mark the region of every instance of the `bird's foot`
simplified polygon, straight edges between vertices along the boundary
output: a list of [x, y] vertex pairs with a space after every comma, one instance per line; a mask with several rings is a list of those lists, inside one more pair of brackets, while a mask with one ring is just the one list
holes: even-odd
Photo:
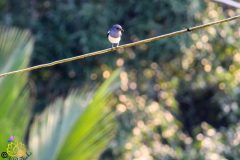
[[112, 44], [112, 48], [118, 47], [118, 44]]

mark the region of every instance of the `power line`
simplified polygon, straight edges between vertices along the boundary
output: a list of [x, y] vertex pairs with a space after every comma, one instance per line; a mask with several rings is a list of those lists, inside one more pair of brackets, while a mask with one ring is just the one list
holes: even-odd
[[232, 21], [237, 19], [240, 18], [240, 15], [239, 15], [217, 21], [208, 23], [193, 27], [186, 28], [181, 30], [158, 36], [142, 40], [135, 42], [122, 45], [114, 48], [110, 48], [85, 54], [77, 56], [59, 60], [48, 63], [38, 65], [22, 69], [8, 72], [0, 74], [0, 78], [2, 77], [11, 75], [24, 72], [28, 72], [39, 69], [54, 66], [60, 64], [69, 62], [77, 60], [82, 59], [89, 57], [107, 53], [110, 52], [115, 51], [118, 49], [122, 49], [127, 48], [138, 45], [143, 44], [162, 39], [171, 37], [182, 34], [183, 33], [189, 32], [197, 30], [211, 26], [216, 24], [220, 24], [226, 22]]
[[236, 8], [240, 8], [240, 3], [232, 0], [214, 0], [214, 1], [228, 5]]

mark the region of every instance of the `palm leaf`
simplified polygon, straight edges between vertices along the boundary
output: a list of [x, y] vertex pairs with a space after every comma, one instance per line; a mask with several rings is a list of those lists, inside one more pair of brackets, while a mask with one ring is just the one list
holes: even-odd
[[[4, 151], [7, 144], [7, 140], [10, 135], [14, 135], [20, 139], [23, 139], [24, 134], [28, 121], [30, 113], [27, 106], [30, 106], [28, 98], [28, 90], [24, 89], [26, 85], [27, 81], [27, 74], [17, 74], [12, 76], [4, 77], [0, 78], [0, 103], [1, 101], [0, 110], [0, 130], [1, 134], [0, 145], [0, 150]], [[16, 28], [12, 28], [0, 27], [0, 73], [6, 72], [27, 67], [29, 60], [33, 47], [33, 39], [28, 31], [22, 30]]]
[[30, 150], [34, 153], [33, 158], [37, 160], [47, 159], [51, 160], [56, 159], [80, 160], [97, 159], [113, 137], [115, 132], [115, 128], [114, 115], [107, 106], [111, 92], [118, 86], [114, 83], [119, 73], [119, 71], [117, 71], [97, 89], [95, 93], [84, 90], [85, 91], [71, 93], [65, 100], [59, 99], [45, 110], [34, 122], [30, 134], [29, 144]]

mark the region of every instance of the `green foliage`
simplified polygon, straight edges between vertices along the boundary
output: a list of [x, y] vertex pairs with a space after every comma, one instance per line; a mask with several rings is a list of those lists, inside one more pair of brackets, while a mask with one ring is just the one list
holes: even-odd
[[[31, 103], [29, 99], [29, 92], [26, 87], [27, 79], [27, 74], [16, 74], [16, 75], [3, 78], [0, 79], [0, 90], [1, 88], [0, 96], [0, 100], [1, 104], [0, 109], [0, 128], [1, 132], [0, 147], [0, 151], [6, 150], [7, 141], [9, 137], [13, 135], [23, 140], [24, 135], [28, 122], [30, 115], [29, 106], [31, 106]], [[0, 27], [0, 72], [2, 73], [6, 72], [27, 67], [29, 60], [33, 47], [33, 39], [30, 35], [28, 31], [20, 30], [16, 28], [12, 28]]]
[[[123, 78], [121, 82], [123, 86], [128, 86], [118, 98], [120, 102], [116, 109], [119, 116], [120, 129], [118, 131], [118, 135], [124, 135], [124, 138], [115, 139], [116, 146], [120, 147], [117, 151], [115, 147], [109, 148], [105, 154], [103, 154], [102, 159], [129, 159], [139, 159], [143, 157], [150, 160], [187, 159], [237, 159], [240, 155], [239, 149], [240, 145], [239, 132], [239, 62], [239, 29], [238, 20], [231, 23], [205, 29], [191, 34], [193, 42], [189, 47], [182, 45], [182, 56], [177, 56], [168, 61], [146, 62], [139, 75], [136, 70], [128, 70], [126, 78]], [[229, 11], [229, 15], [225, 15], [228, 10], [225, 11], [210, 2], [205, 11], [200, 13], [196, 12], [197, 19], [207, 22], [212, 21], [237, 14], [238, 13]], [[131, 87], [131, 84], [135, 84], [137, 88]], [[112, 152], [115, 156], [110, 156]]]
[[[204, 8], [201, 2], [197, 2], [189, 0], [183, 0], [180, 2], [165, 0], [154, 0], [137, 2], [134, 0], [130, 0], [117, 1], [113, 0], [105, 1], [86, 1], [82, 0], [78, 1], [74, 0], [69, 1], [61, 0], [57, 2], [42, 0], [24, 1], [10, 0], [6, 2], [9, 7], [8, 11], [2, 9], [2, 17], [1, 21], [8, 24], [26, 27], [31, 29], [36, 38], [34, 53], [31, 61], [31, 65], [35, 65], [52, 61], [81, 54], [106, 48], [111, 46], [106, 37], [107, 31], [112, 24], [119, 23], [124, 27], [125, 31], [121, 43], [126, 43], [170, 32], [186, 27], [194, 23], [194, 13]], [[107, 54], [107, 55], [90, 58], [78, 62], [74, 62], [61, 65], [46, 70], [44, 69], [34, 73], [30, 77], [34, 82], [37, 87], [36, 90], [38, 100], [36, 105], [39, 110], [48, 104], [44, 104], [50, 101], [58, 95], [84, 83], [89, 80], [90, 73], [97, 73], [97, 81], [101, 80], [101, 73], [104, 69], [99, 70], [99, 66], [104, 65], [111, 69], [115, 68], [116, 54]], [[144, 46], [138, 47], [134, 50], [130, 49], [125, 51], [125, 54], [116, 56], [126, 59], [126, 65], [132, 68], [144, 67], [144, 65], [153, 61], [163, 61], [168, 60], [181, 53], [181, 45], [188, 46], [191, 40], [186, 34], [178, 37], [160, 41]], [[58, 83], [58, 87], [55, 87], [56, 82]], [[49, 84], [46, 88], [46, 81]]]
[[[118, 52], [119, 54], [109, 54], [87, 59], [37, 71], [30, 75], [30, 80], [36, 85], [36, 99], [35, 110], [41, 111], [51, 101], [59, 95], [67, 95], [68, 91], [74, 88], [97, 82], [107, 77], [109, 73], [117, 67], [124, 66], [127, 70], [120, 72], [121, 82], [121, 88], [113, 99], [116, 104], [116, 110], [119, 126], [116, 137], [101, 157], [103, 159], [170, 159], [239, 159], [239, 118], [240, 114], [239, 105], [240, 62], [239, 45], [239, 29], [238, 20], [230, 23], [211, 27], [197, 32], [193, 32], [173, 38], [167, 39]], [[24, 1], [11, 0], [1, 2], [1, 20], [4, 24], [30, 28], [36, 38], [36, 46], [31, 61], [31, 65], [43, 63], [109, 47], [110, 45], [106, 37], [106, 32], [112, 24], [119, 23], [124, 26], [125, 32], [121, 43], [126, 43], [180, 29], [197, 24], [208, 22], [235, 15], [240, 12], [233, 9], [219, 6], [212, 2], [196, 0], [184, 0], [180, 1], [172, 0], [159, 0], [141, 1], [127, 0], [91, 1], [61, 0], [56, 3], [52, 1], [40, 0]], [[72, 139], [78, 139], [81, 146], [88, 147], [87, 138], [83, 140], [76, 136], [80, 129], [87, 133], [89, 128], [83, 129], [76, 127], [76, 131], [67, 129], [70, 134], [63, 143], [72, 147], [78, 146]], [[54, 154], [58, 151], [64, 158], [71, 150], [63, 150], [55, 147]], [[82, 125], [82, 118], [75, 120]], [[95, 139], [89, 139], [91, 147]], [[48, 146], [53, 146], [54, 141], [50, 141]], [[63, 100], [59, 100], [55, 103], [63, 104]], [[77, 148], [79, 154], [84, 148]], [[97, 134], [95, 138], [99, 138], [100, 134]]]
[[33, 154], [34, 159], [67, 159], [71, 160], [78, 159], [78, 160], [97, 159], [108, 144], [115, 134], [116, 123], [115, 122], [113, 113], [109, 107], [108, 109], [110, 95], [117, 86], [115, 82], [117, 77], [119, 76], [119, 71], [115, 71], [111, 77], [107, 80], [95, 91], [83, 90], [79, 92], [71, 93], [65, 100], [61, 99], [57, 100], [50, 106], [37, 118], [33, 124], [30, 136], [29, 145]]

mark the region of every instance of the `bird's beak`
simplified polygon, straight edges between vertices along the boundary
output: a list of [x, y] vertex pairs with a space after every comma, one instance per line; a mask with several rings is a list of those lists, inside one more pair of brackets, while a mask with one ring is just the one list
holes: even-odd
[[122, 32], [124, 32], [124, 29], [121, 29]]

